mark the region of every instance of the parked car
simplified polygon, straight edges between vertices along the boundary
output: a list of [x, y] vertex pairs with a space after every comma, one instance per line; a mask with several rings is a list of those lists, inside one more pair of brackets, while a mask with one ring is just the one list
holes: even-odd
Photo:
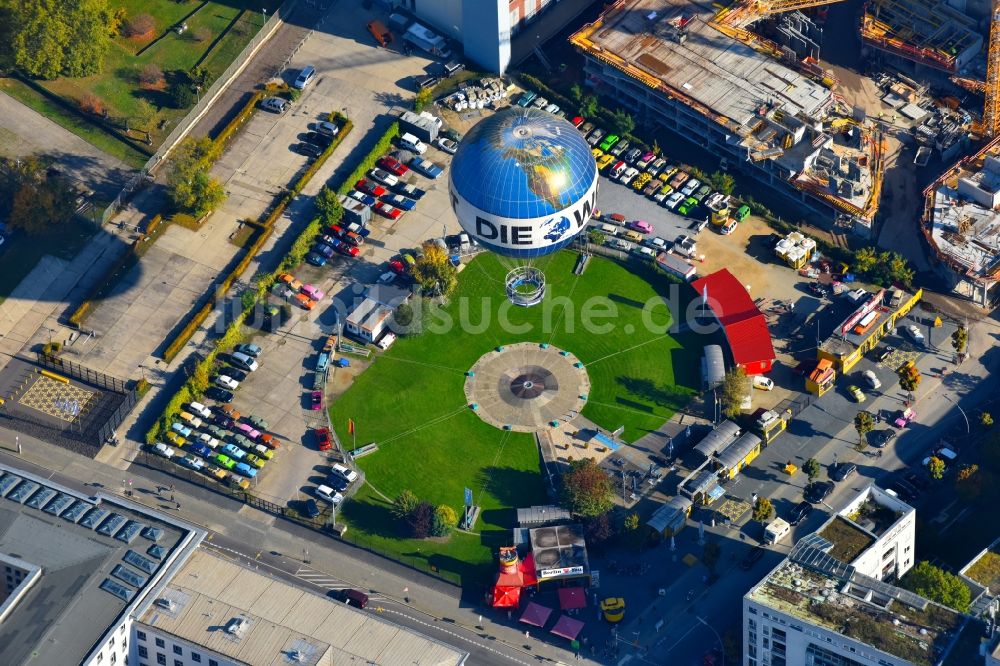
[[292, 87], [302, 90], [310, 83], [313, 81], [316, 75], [316, 70], [312, 65], [308, 65], [302, 69], [292, 84]]
[[294, 150], [300, 154], [310, 157], [317, 157], [322, 153], [323, 149], [314, 144], [303, 141], [294, 146]]
[[832, 467], [829, 474], [830, 479], [837, 482], [843, 481], [857, 471], [856, 463], [842, 462]]
[[259, 438], [261, 434], [260, 431], [255, 428], [251, 425], [247, 423], [239, 423], [234, 427], [239, 431], [252, 440], [255, 440]]
[[380, 158], [377, 163], [379, 167], [397, 176], [403, 176], [410, 171], [408, 167], [395, 158], [390, 156], [385, 156]]
[[180, 435], [179, 433], [171, 431], [166, 433], [165, 437], [168, 442], [179, 448], [183, 446], [187, 442], [186, 438]]
[[315, 489], [315, 493], [318, 498], [328, 502], [336, 506], [340, 504], [343, 500], [343, 496], [328, 486], [324, 485], [320, 485]]
[[582, 135], [587, 136], [595, 127], [593, 123], [589, 122], [585, 122], [576, 128], [580, 131]]
[[173, 458], [176, 454], [175, 449], [163, 443], [157, 443], [153, 448], [154, 453], [163, 457], [169, 459]]
[[315, 519], [321, 515], [321, 511], [315, 501], [310, 498], [302, 503], [302, 508], [301, 513], [306, 517], [310, 519]]
[[426, 191], [408, 183], [401, 182], [389, 188], [394, 192], [415, 200], [421, 199], [426, 193]]
[[793, 508], [790, 514], [790, 518], [789, 522], [792, 526], [797, 525], [805, 519], [814, 510], [809, 501], [802, 501]]
[[276, 97], [269, 97], [264, 99], [260, 103], [260, 107], [265, 110], [269, 111], [273, 113], [282, 114], [289, 108], [290, 104], [287, 100]]
[[369, 171], [369, 176], [378, 182], [388, 187], [392, 187], [400, 182], [398, 178], [392, 174], [384, 170], [376, 168]]
[[230, 391], [217, 386], [211, 386], [205, 392], [205, 396], [210, 399], [223, 403], [228, 403], [232, 401], [235, 395]]
[[601, 142], [598, 147], [602, 151], [608, 152], [619, 140], [621, 138], [617, 135], [612, 133], [606, 136]]
[[253, 358], [257, 358], [262, 353], [262, 349], [258, 345], [250, 343], [244, 343], [234, 347], [234, 352], [241, 353]]
[[191, 437], [192, 429], [180, 422], [174, 422], [171, 426], [171, 430], [176, 433], [185, 438]]
[[454, 155], [457, 150], [457, 142], [451, 139], [444, 137], [438, 137], [435, 143], [443, 152]]
[[848, 392], [855, 402], [861, 403], [867, 398], [861, 389], [855, 385], [850, 385], [846, 388]]
[[359, 477], [356, 471], [338, 463], [334, 463], [331, 468], [331, 472], [342, 477], [349, 483], [352, 483]]
[[246, 456], [246, 452], [242, 449], [233, 444], [226, 444], [221, 447], [220, 452], [232, 459], [237, 461], [241, 460]]
[[236, 465], [236, 461], [232, 459], [226, 455], [221, 453], [214, 456], [214, 462], [219, 466], [227, 470], [232, 470], [235, 465]]
[[642, 220], [635, 220], [630, 222], [626, 226], [628, 228], [643, 234], [648, 234], [653, 233], [653, 228], [650, 223]]
[[332, 449], [332, 438], [330, 430], [325, 427], [313, 429], [317, 440], [318, 450], [323, 451]]
[[310, 284], [305, 284], [302, 288], [302, 292], [314, 300], [319, 301], [324, 297], [325, 293], [320, 289], [314, 285]]
[[599, 171], [605, 170], [608, 166], [614, 163], [616, 159], [612, 154], [608, 153], [603, 155], [596, 160], [596, 166]]
[[350, 589], [343, 589], [339, 590], [332, 590], [329, 594], [340, 601], [344, 602], [359, 609], [363, 609], [368, 605], [369, 599], [368, 595], [358, 590]]
[[349, 197], [358, 201], [367, 206], [373, 206], [377, 201], [375, 197], [357, 190], [351, 190], [348, 194]]
[[247, 478], [255, 478], [258, 472], [257, 468], [245, 462], [239, 462], [233, 466], [233, 471]]
[[604, 131], [599, 128], [595, 128], [586, 138], [587, 143], [592, 146], [596, 146], [601, 140], [604, 136]]
[[189, 446], [189, 451], [204, 458], [209, 458], [213, 453], [211, 449], [203, 444], [196, 443]]
[[416, 202], [400, 194], [384, 195], [382, 201], [390, 205], [403, 211], [410, 211], [416, 206]]
[[608, 152], [613, 156], [617, 158], [621, 156], [629, 147], [630, 143], [627, 139], [622, 139], [617, 142], [611, 148]]
[[259, 365], [256, 359], [246, 354], [238, 351], [229, 355], [229, 362], [239, 368], [252, 372], [258, 370]]
[[305, 294], [299, 293], [294, 296], [293, 299], [299, 306], [306, 310], [311, 310], [316, 306], [316, 302]]
[[755, 375], [752, 379], [752, 384], [753, 388], [766, 391], [771, 391], [774, 387], [774, 382], [770, 378], [759, 375]]
[[355, 189], [374, 197], [379, 197], [386, 194], [387, 190], [378, 184], [365, 179], [361, 179], [355, 183]]
[[248, 376], [247, 372], [231, 366], [228, 366], [224, 368], [225, 373], [237, 382], [241, 382], [245, 381]]
[[187, 455], [177, 461], [182, 465], [196, 471], [200, 471], [205, 465], [205, 461], [200, 458], [193, 455]]
[[920, 345], [924, 345], [925, 341], [924, 335], [916, 325], [909, 325], [902, 328], [915, 343]]
[[287, 285], [293, 292], [301, 290], [302, 283], [298, 280], [292, 275], [287, 273], [283, 273], [278, 276], [278, 280], [283, 283]]
[[745, 557], [740, 561], [740, 568], [745, 571], [749, 571], [766, 553], [766, 548], [760, 545], [757, 545], [749, 551]]
[[872, 370], [866, 370], [861, 374], [872, 390], [878, 390], [881, 386], [880, 380], [878, 378]]
[[415, 171], [431, 179], [437, 179], [443, 172], [443, 168], [427, 159], [418, 156], [413, 158], [409, 162], [409, 166]]
[[227, 375], [220, 375], [216, 377], [216, 381], [217, 385], [230, 390], [235, 390], [239, 387], [239, 382], [233, 379]]
[[207, 433], [198, 433], [196, 438], [201, 446], [205, 446], [211, 449], [218, 447], [220, 443], [219, 439]]
[[804, 492], [805, 499], [813, 504], [822, 502], [828, 498], [834, 488], [834, 484], [830, 482], [826, 482], [814, 481], [807, 486]]
[[312, 144], [320, 148], [321, 150], [326, 148], [332, 143], [332, 138], [327, 135], [319, 133], [311, 130], [301, 137], [306, 142]]
[[638, 148], [632, 148], [626, 152], [622, 158], [627, 163], [631, 164], [637, 161], [643, 154], [642, 149]]
[[621, 184], [625, 185], [629, 185], [639, 174], [639, 170], [633, 167], [628, 167], [623, 173], [619, 180]]
[[332, 138], [337, 136], [340, 131], [340, 127], [331, 122], [324, 121], [316, 124], [314, 130]]
[[212, 417], [212, 411], [202, 404], [198, 402], [190, 402], [188, 405], [189, 409], [197, 414], [201, 417], [206, 419]]
[[393, 220], [397, 220], [402, 215], [402, 211], [384, 202], [380, 202], [375, 207], [375, 211], [386, 218]]
[[677, 207], [684, 199], [684, 195], [679, 192], [674, 192], [668, 196], [665, 200], [662, 205], [669, 209], [673, 209]]
[[262, 469], [266, 463], [266, 459], [263, 458], [252, 453], [248, 453], [246, 457], [247, 464], [251, 465], [257, 469]]
[[185, 411], [181, 411], [179, 415], [182, 421], [183, 421], [193, 428], [199, 428], [202, 424], [202, 420], [201, 418], [190, 413]]
[[409, 133], [405, 133], [399, 137], [398, 142], [400, 147], [420, 155], [424, 154], [427, 150], [427, 145], [421, 141], [415, 136]]

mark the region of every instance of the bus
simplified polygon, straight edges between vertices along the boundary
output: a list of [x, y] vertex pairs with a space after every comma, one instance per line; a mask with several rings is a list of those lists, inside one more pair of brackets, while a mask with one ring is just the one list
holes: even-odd
[[853, 330], [854, 334], [864, 334], [873, 326], [879, 314], [877, 310], [868, 313], [860, 320]]

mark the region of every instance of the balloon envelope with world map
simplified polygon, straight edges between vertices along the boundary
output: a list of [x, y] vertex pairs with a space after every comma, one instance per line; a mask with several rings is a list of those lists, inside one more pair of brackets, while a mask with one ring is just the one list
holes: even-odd
[[508, 296], [518, 305], [535, 305], [544, 297], [544, 275], [534, 265], [534, 261], [567, 246], [586, 226], [595, 208], [598, 174], [590, 147], [575, 127], [564, 119], [540, 110], [518, 108], [502, 110], [479, 122], [462, 140], [452, 163], [450, 182], [451, 201], [462, 228], [483, 247], [505, 258], [504, 264], [511, 270], [506, 279]]

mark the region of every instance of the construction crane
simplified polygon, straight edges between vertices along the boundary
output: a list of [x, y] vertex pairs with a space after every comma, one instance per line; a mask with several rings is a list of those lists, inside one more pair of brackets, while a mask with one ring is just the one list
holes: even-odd
[[997, 24], [1000, 20], [1000, 0], [993, 0], [987, 57], [987, 71], [984, 92], [984, 108], [982, 126], [984, 136], [995, 137], [1000, 131], [1000, 29]]

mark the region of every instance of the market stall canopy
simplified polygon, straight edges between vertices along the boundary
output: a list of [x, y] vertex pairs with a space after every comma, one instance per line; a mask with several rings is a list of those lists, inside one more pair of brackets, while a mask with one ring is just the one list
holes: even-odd
[[495, 608], [516, 608], [519, 604], [521, 588], [517, 587], [505, 586], [498, 585], [493, 588], [492, 605]]
[[540, 627], [544, 626], [549, 617], [552, 612], [552, 609], [545, 607], [531, 601], [528, 605], [519, 620], [520, 622]]
[[579, 634], [584, 626], [584, 622], [570, 617], [566, 615], [562, 615], [554, 627], [550, 631], [550, 633], [573, 641]]
[[586, 593], [583, 588], [575, 587], [570, 588], [562, 588], [558, 590], [559, 603], [561, 609], [565, 610], [583, 608], [587, 606]]

